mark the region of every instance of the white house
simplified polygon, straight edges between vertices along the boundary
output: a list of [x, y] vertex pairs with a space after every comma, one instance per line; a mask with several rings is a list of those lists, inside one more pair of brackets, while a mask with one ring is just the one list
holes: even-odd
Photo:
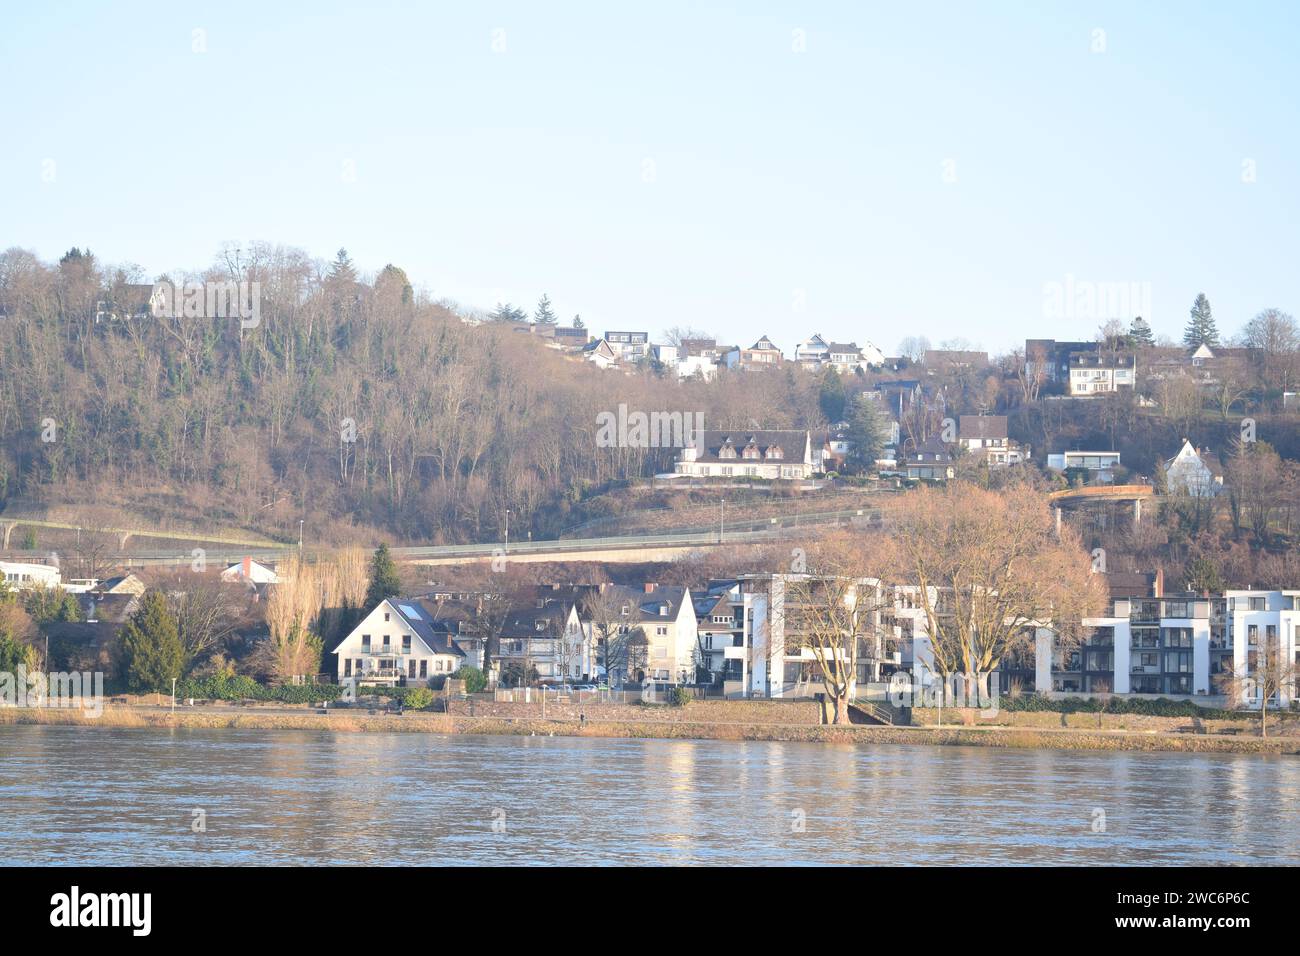
[[465, 654], [448, 633], [433, 628], [431, 614], [414, 599], [392, 598], [382, 602], [362, 620], [334, 650], [337, 657], [337, 678], [340, 683], [354, 679], [359, 683], [420, 686], [432, 679], [453, 674], [465, 660]]
[[706, 355], [697, 354], [681, 355], [677, 367], [678, 378], [688, 378], [698, 375], [705, 381], [710, 381], [715, 378], [718, 370], [717, 362]]
[[1177, 455], [1165, 462], [1164, 467], [1167, 488], [1170, 494], [1184, 494], [1194, 497], [1212, 497], [1221, 493], [1223, 482], [1222, 470], [1217, 463], [1207, 452], [1198, 452], [1189, 440], [1185, 440]]
[[1112, 482], [1114, 475], [1114, 470], [1121, 465], [1121, 454], [1117, 451], [1101, 451], [1076, 450], [1047, 455], [1047, 469], [1062, 472], [1072, 468], [1080, 468], [1091, 472], [1096, 479], [1105, 483]]
[[1092, 352], [1080, 352], [1069, 355], [1069, 395], [1076, 397], [1092, 397], [1134, 388], [1136, 381], [1136, 360], [1133, 354], [1117, 353], [1109, 355]]
[[675, 473], [680, 476], [723, 477], [747, 477], [767, 479], [807, 479], [821, 467], [821, 448], [813, 449], [810, 431], [804, 430], [738, 430], [734, 431], [705, 431], [700, 434], [695, 444], [682, 449], [681, 456], [675, 465]]
[[253, 560], [249, 557], [245, 557], [241, 562], [229, 566], [221, 573], [221, 581], [226, 582], [244, 581], [255, 584], [271, 584], [278, 583], [278, 578], [274, 570]]
[[16, 590], [55, 587], [61, 586], [61, 572], [57, 566], [43, 564], [0, 562], [0, 573], [8, 586]]

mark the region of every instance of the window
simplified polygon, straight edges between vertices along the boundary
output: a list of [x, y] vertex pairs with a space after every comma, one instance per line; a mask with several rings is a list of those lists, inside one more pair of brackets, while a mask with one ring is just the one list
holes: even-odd
[[390, 619], [390, 612], [385, 612], [384, 615], [384, 621], [389, 623]]
[[402, 649], [403, 653], [410, 653], [411, 649], [411, 635], [404, 635], [402, 638]]
[[352, 659], [349, 658], [344, 660], [345, 667], [344, 676], [348, 677], [352, 675], [352, 667], [353, 663]]
[[667, 626], [656, 626], [656, 636], [666, 636], [668, 632]]
[[371, 643], [371, 637], [367, 634], [363, 634], [361, 638], [361, 642], [363, 650], [369, 651]]
[[1255, 611], [1262, 611], [1266, 609], [1266, 601], [1264, 597], [1250, 597], [1250, 610]]
[[425, 678], [428, 676], [428, 662], [426, 658], [419, 661], [419, 678]]
[[414, 679], [416, 671], [416, 661], [412, 659], [408, 661], [408, 672], [407, 676]]

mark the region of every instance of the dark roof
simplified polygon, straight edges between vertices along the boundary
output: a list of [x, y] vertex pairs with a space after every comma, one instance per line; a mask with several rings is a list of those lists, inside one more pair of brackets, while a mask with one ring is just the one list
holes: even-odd
[[964, 439], [1006, 439], [1008, 435], [1007, 424], [1007, 416], [973, 416], [961, 415], [959, 426], [959, 438]]
[[907, 457], [907, 464], [944, 464], [951, 463], [951, 456], [946, 445], [942, 442], [938, 436], [932, 436], [923, 442]]
[[[699, 439], [696, 460], [702, 462], [744, 462], [743, 450], [753, 444], [761, 455], [756, 461], [777, 460], [799, 463], [805, 462], [805, 453], [810, 450], [810, 432], [806, 430], [731, 430], [727, 431], [704, 431]], [[773, 447], [779, 448], [782, 454], [779, 459], [766, 459], [767, 450]], [[735, 450], [736, 457], [721, 458], [720, 453], [725, 446]]]
[[1131, 353], [1100, 354], [1096, 352], [1074, 352], [1069, 355], [1069, 363], [1071, 367], [1118, 368], [1130, 368], [1135, 366], [1135, 356]]
[[433, 617], [417, 598], [396, 597], [388, 599], [388, 604], [393, 607], [401, 620], [434, 652], [464, 657], [464, 653], [451, 638], [447, 631], [434, 626]]
[[655, 586], [652, 591], [646, 592], [644, 588], [617, 586], [607, 586], [606, 593], [610, 593], [624, 602], [630, 612], [626, 619], [630, 621], [661, 621], [674, 619], [680, 611], [682, 603], [690, 592], [687, 588], [678, 586]]
[[1105, 582], [1111, 598], [1147, 598], [1155, 596], [1158, 575], [1154, 573], [1140, 572], [1110, 571], [1105, 574]]

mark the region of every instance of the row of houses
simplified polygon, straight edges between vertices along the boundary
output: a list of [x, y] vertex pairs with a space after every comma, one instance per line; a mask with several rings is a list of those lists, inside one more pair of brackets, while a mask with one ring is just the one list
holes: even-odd
[[[813, 650], [799, 632], [810, 575], [762, 573], [708, 581], [697, 588], [556, 585], [511, 591], [492, 671], [508, 683], [645, 682], [712, 685], [730, 697], [787, 698], [820, 693], [820, 666]], [[1074, 694], [1121, 694], [1195, 697], [1220, 694], [1223, 675], [1255, 673], [1265, 652], [1300, 664], [1300, 591], [1244, 589], [1214, 594], [1164, 593], [1160, 574], [1114, 573], [1106, 575], [1109, 598], [1103, 615], [1082, 621], [1083, 642], [1062, 647], [1049, 621], [1026, 628], [1023, 644], [998, 668], [999, 689]], [[484, 595], [435, 593], [384, 601], [337, 646], [338, 680], [413, 685], [484, 662]], [[856, 683], [880, 685], [901, 671], [921, 687], [939, 680], [929, 639], [927, 603], [941, 615], [945, 604], [934, 588], [924, 599], [917, 586], [887, 586], [861, 578], [851, 592], [864, 608], [856, 655]], [[1281, 705], [1290, 704], [1295, 688], [1282, 686], [1274, 696]]]
[[[591, 335], [586, 329], [520, 322], [515, 331], [540, 336], [548, 347], [580, 356], [601, 368], [618, 368], [630, 370], [651, 361], [674, 371], [681, 378], [699, 377], [711, 381], [721, 369], [740, 371], [767, 370], [779, 367], [790, 361], [783, 350], [765, 334], [748, 346], [720, 343], [714, 338], [684, 338], [674, 344], [653, 343], [647, 331], [609, 330], [598, 336]], [[841, 374], [849, 374], [883, 366], [891, 362], [878, 347], [869, 342], [863, 344], [832, 342], [818, 334], [795, 346], [792, 362], [810, 371], [832, 368]]]
[[[1024, 369], [1027, 378], [1060, 390], [1063, 394], [1077, 398], [1092, 398], [1136, 389], [1138, 373], [1138, 351], [1103, 342], [1060, 341], [1049, 339], [1028, 339], [1025, 344]], [[1141, 350], [1145, 376], [1153, 382], [1179, 377], [1189, 378], [1203, 386], [1212, 387], [1226, 376], [1239, 376], [1244, 368], [1259, 361], [1261, 353], [1255, 348], [1222, 346], [1203, 343], [1194, 347], [1150, 347]]]

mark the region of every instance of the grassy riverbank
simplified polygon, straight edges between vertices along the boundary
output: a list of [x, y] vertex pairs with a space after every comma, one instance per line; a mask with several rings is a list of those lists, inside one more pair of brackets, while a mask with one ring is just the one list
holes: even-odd
[[740, 740], [872, 744], [919, 744], [1051, 749], [1289, 754], [1300, 754], [1300, 737], [1231, 737], [1210, 735], [1066, 728], [830, 726], [749, 722], [711, 722], [643, 720], [589, 720], [584, 723], [565, 719], [473, 717], [409, 712], [403, 716], [337, 712], [331, 714], [214, 710], [154, 710], [109, 706], [98, 719], [70, 710], [0, 708], [0, 724], [76, 725], [88, 728], [309, 730], [347, 733], [386, 732], [680, 739]]

